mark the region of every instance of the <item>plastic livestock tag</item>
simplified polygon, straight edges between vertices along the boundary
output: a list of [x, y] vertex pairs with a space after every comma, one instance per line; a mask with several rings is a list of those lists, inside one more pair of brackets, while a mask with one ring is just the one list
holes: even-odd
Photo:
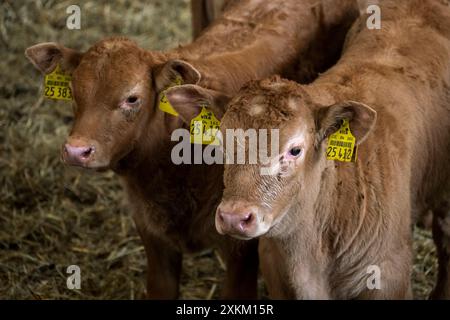
[[64, 73], [58, 64], [54, 71], [49, 74], [45, 75], [44, 82], [44, 96], [47, 98], [61, 100], [68, 100], [68, 101], [72, 100], [72, 92], [70, 86], [71, 76]]
[[215, 117], [214, 113], [205, 106], [202, 106], [202, 110], [196, 117], [191, 120], [190, 127], [191, 143], [198, 144], [204, 144], [208, 145], [210, 144], [215, 145], [219, 145], [219, 141], [216, 140], [216, 135], [220, 128], [220, 121]]
[[350, 128], [348, 119], [344, 119], [341, 126], [339, 130], [333, 134], [329, 136], [328, 142], [327, 151], [326, 155], [328, 160], [334, 160], [344, 162], [356, 162], [357, 157], [357, 153], [356, 138], [352, 134]]
[[[166, 96], [165, 92], [162, 92], [160, 96], [159, 103], [159, 109], [165, 112], [174, 116], [178, 116], [178, 113], [173, 107], [168, 100]], [[175, 80], [171, 84], [168, 88], [178, 85], [182, 85], [183, 84], [183, 80], [181, 76], [177, 76]]]

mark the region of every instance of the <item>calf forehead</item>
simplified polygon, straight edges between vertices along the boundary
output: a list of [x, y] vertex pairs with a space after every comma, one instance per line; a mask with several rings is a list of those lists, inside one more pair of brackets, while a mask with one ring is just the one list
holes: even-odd
[[143, 70], [141, 61], [131, 54], [123, 55], [115, 54], [104, 57], [98, 57], [89, 60], [83, 61], [76, 70], [74, 74], [74, 80], [82, 81], [83, 80], [94, 80], [98, 81], [107, 80], [131, 80], [140, 76]]
[[301, 119], [309, 120], [308, 114], [309, 109], [307, 106], [309, 99], [308, 95], [295, 84], [278, 78], [275, 78], [252, 83], [245, 87], [231, 103], [226, 114], [223, 119], [222, 124], [222, 128], [263, 129], [281, 128], [285, 126], [289, 121]]
[[133, 81], [141, 77], [146, 68], [142, 68], [145, 61], [142, 51], [133, 42], [126, 40], [107, 40], [98, 43], [92, 47], [84, 54], [80, 64], [74, 73], [73, 78], [75, 85], [79, 84], [96, 82], [100, 84], [110, 84]]
[[[268, 149], [273, 149], [272, 143], [277, 142], [281, 152], [286, 144], [301, 143], [308, 143], [307, 139], [310, 133], [314, 131], [314, 121], [312, 112], [299, 101], [298, 97], [284, 97], [279, 99], [279, 105], [263, 103], [260, 99], [261, 96], [257, 96], [257, 104], [251, 102], [241, 106], [237, 109], [228, 111], [223, 119], [221, 126], [222, 133], [227, 143], [227, 137], [239, 136], [238, 131], [231, 131], [234, 129], [241, 129], [248, 133], [253, 129], [258, 139], [262, 139], [261, 135], [266, 135], [265, 141]], [[244, 148], [248, 149], [247, 144]], [[261, 148], [260, 144], [257, 145]]]

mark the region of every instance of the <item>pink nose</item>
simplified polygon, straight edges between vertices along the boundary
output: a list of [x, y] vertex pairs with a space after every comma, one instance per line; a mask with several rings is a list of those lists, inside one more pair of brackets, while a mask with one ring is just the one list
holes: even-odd
[[230, 212], [222, 211], [219, 207], [217, 215], [218, 221], [222, 233], [231, 234], [246, 234], [249, 230], [253, 228], [256, 223], [255, 214], [249, 211], [237, 212]]
[[71, 165], [82, 166], [86, 164], [90, 159], [94, 151], [94, 147], [92, 146], [84, 146], [86, 145], [78, 146], [74, 146], [70, 144], [65, 144], [64, 147], [64, 160], [67, 164]]

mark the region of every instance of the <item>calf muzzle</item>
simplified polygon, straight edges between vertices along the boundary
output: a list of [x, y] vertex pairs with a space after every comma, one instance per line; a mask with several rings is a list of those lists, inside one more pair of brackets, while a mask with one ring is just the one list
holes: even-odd
[[62, 158], [65, 163], [69, 165], [77, 166], [86, 167], [92, 159], [93, 155], [95, 151], [95, 147], [89, 144], [78, 142], [67, 142], [63, 147], [62, 154]]
[[237, 238], [244, 239], [248, 239], [252, 238], [254, 233], [257, 228], [257, 216], [252, 207], [237, 207], [232, 205], [222, 204], [218, 208], [216, 214], [216, 227], [217, 231], [221, 234], [227, 234]]

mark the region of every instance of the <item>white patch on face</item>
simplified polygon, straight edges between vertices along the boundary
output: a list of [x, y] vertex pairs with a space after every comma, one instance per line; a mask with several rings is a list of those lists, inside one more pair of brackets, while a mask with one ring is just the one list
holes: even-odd
[[261, 214], [257, 214], [256, 219], [257, 217], [257, 221], [256, 228], [253, 233], [252, 236], [254, 238], [261, 236], [268, 232], [270, 228], [272, 225], [272, 220], [267, 214], [264, 220], [263, 221], [262, 216]]
[[288, 212], [288, 210], [281, 212], [274, 220], [274, 216], [271, 214], [265, 214], [261, 211], [258, 210], [256, 213], [256, 227], [251, 234], [248, 235], [248, 237], [236, 237], [242, 240], [247, 240], [265, 235], [274, 227], [281, 222]]
[[144, 88], [143, 83], [137, 83], [136, 85], [132, 87], [124, 93], [124, 98], [122, 99], [125, 99], [130, 96], [136, 95], [140, 95], [144, 90]]
[[261, 166], [260, 170], [260, 174], [263, 176], [270, 176], [278, 174], [281, 168], [280, 160], [280, 156], [276, 156], [271, 158], [268, 165], [266, 164]]
[[289, 99], [288, 103], [288, 107], [292, 110], [296, 110], [298, 107], [298, 100], [296, 99]]
[[261, 114], [266, 110], [266, 106], [259, 104], [254, 104], [249, 108], [248, 113], [251, 116], [257, 116]]
[[270, 88], [277, 89], [279, 89], [286, 86], [286, 84], [282, 82], [275, 82], [271, 83], [267, 85], [266, 86]]

